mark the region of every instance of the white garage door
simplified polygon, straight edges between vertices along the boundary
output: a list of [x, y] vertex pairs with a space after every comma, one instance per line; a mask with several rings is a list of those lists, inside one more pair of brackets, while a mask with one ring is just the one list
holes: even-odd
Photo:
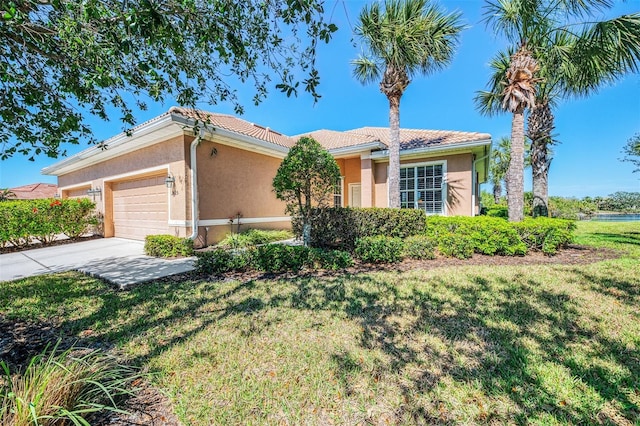
[[164, 182], [165, 176], [155, 176], [114, 183], [113, 188], [113, 206], [114, 232], [116, 237], [141, 240], [147, 235], [167, 233], [168, 212], [167, 205], [167, 189]]

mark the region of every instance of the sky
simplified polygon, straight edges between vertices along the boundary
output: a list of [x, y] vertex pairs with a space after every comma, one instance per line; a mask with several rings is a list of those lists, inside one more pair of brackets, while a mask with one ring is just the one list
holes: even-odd
[[[622, 148], [633, 135], [640, 132], [640, 75], [634, 73], [586, 98], [562, 100], [555, 109], [556, 125], [555, 136], [561, 143], [555, 147], [549, 178], [549, 194], [568, 197], [605, 196], [620, 191], [640, 192], [640, 173], [633, 173], [633, 164], [620, 162]], [[320, 129], [345, 130], [366, 126], [388, 127], [388, 102], [375, 83], [363, 87], [353, 76], [350, 63], [361, 51], [358, 40], [351, 34], [359, 13], [367, 0], [326, 0], [325, 9], [330, 19], [340, 28], [329, 44], [320, 46], [317, 59], [321, 80], [319, 91], [322, 97], [315, 105], [311, 96], [303, 93], [296, 98], [290, 98], [273, 88], [265, 101], [258, 106], [252, 105], [253, 87], [249, 84], [237, 87], [239, 97], [245, 108], [242, 118], [288, 135], [295, 135]], [[482, 21], [482, 2], [478, 0], [440, 0], [439, 4], [448, 11], [461, 11], [464, 23], [469, 27], [462, 33], [459, 48], [449, 67], [434, 74], [415, 77], [402, 97], [400, 109], [400, 123], [402, 128], [469, 131], [490, 133], [495, 141], [510, 134], [511, 116], [484, 117], [475, 110], [473, 100], [476, 91], [485, 90], [490, 74], [489, 62], [495, 53], [506, 46], [506, 41], [496, 36]], [[31, 162], [24, 156], [19, 154], [0, 163], [0, 188], [9, 188], [37, 182], [56, 183], [56, 177], [40, 175], [40, 169], [59, 161], [42, 156]], [[119, 123], [90, 119], [90, 124], [98, 140], [108, 139], [120, 132]], [[640, 2], [636, 0], [619, 1], [602, 19], [640, 11]], [[151, 104], [149, 110], [134, 112], [138, 122], [142, 123], [168, 110], [175, 103], [167, 102], [163, 104]], [[235, 114], [231, 104], [202, 105], [198, 108], [220, 113]], [[87, 148], [87, 144], [67, 146], [68, 156]], [[531, 190], [531, 173], [529, 168], [525, 173], [525, 190]], [[482, 190], [491, 191], [490, 185], [484, 184]]]

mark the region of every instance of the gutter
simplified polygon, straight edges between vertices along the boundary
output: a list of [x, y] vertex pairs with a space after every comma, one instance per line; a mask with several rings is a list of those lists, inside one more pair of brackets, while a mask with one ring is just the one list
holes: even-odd
[[[448, 145], [432, 147], [424, 147], [401, 151], [400, 154], [401, 158], [403, 157], [434, 153], [460, 150], [464, 149], [475, 148], [492, 144], [491, 138], [479, 141], [473, 141]], [[387, 150], [382, 151], [372, 152], [371, 158], [375, 160], [387, 159], [389, 155]]]
[[192, 233], [188, 238], [194, 241], [198, 236], [198, 197], [197, 174], [197, 163], [196, 148], [202, 139], [203, 133], [202, 128], [198, 133], [197, 137], [193, 140], [190, 146], [190, 158], [191, 180], [191, 198], [192, 220]]
[[331, 155], [335, 156], [346, 155], [350, 154], [359, 153], [363, 151], [369, 151], [375, 149], [384, 149], [388, 147], [381, 142], [370, 142], [368, 143], [345, 147], [331, 149], [327, 150]]

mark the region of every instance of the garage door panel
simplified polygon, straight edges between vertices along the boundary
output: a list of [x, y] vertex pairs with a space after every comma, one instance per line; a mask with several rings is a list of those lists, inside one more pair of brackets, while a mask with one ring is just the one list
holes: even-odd
[[113, 211], [115, 236], [124, 238], [137, 239], [144, 239], [145, 235], [158, 234], [163, 234], [167, 232], [168, 209], [167, 204], [167, 190], [164, 183], [164, 176], [156, 176], [115, 183], [113, 187]]

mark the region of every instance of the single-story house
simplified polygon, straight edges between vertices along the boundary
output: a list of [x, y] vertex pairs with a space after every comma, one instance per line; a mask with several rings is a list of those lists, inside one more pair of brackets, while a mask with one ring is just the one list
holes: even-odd
[[[319, 141], [335, 158], [340, 167], [342, 178], [334, 199], [337, 206], [386, 207], [388, 203], [387, 181], [389, 129], [366, 127], [348, 131], [320, 130], [296, 136], [286, 136], [269, 128], [227, 115], [173, 107], [167, 112], [136, 127], [129, 133], [122, 133], [43, 169], [43, 174], [57, 176], [60, 196], [64, 198], [91, 197], [104, 217], [104, 236], [141, 239], [150, 234], [168, 234], [193, 238], [199, 246], [219, 241], [238, 220], [243, 226], [270, 229], [290, 227], [290, 219], [285, 213], [285, 205], [275, 197], [271, 182], [283, 158], [301, 136], [309, 135]], [[423, 209], [430, 214], [473, 216], [479, 211], [479, 187], [487, 178], [491, 136], [485, 133], [401, 129], [401, 207]]]
[[56, 196], [58, 188], [56, 184], [42, 183], [35, 183], [8, 189], [15, 195], [11, 199], [22, 200], [47, 199]]

